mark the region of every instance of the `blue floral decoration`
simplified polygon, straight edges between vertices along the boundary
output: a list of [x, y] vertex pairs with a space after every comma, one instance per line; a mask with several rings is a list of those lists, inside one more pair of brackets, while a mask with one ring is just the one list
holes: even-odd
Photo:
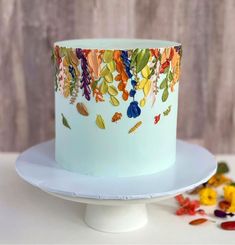
[[134, 118], [138, 117], [141, 113], [141, 110], [139, 106], [138, 107], [138, 102], [136, 101], [132, 101], [129, 106], [127, 110], [127, 116], [130, 118]]

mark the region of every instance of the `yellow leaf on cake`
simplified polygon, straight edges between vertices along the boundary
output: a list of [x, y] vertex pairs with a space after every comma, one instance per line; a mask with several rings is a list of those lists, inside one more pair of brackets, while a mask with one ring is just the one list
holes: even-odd
[[100, 76], [102, 76], [103, 77], [110, 73], [110, 72], [106, 65], [101, 69]]
[[115, 71], [115, 62], [113, 60], [107, 64], [107, 66], [111, 73]]
[[115, 52], [111, 50], [107, 50], [104, 52], [103, 59], [105, 63], [107, 63], [111, 62], [113, 58], [113, 52]]
[[141, 72], [143, 77], [147, 79], [150, 74], [150, 69], [148, 65], [146, 65]]
[[111, 72], [110, 72], [106, 75], [105, 76], [105, 80], [110, 83], [113, 82], [113, 76]]
[[142, 107], [144, 107], [146, 103], [146, 99], [144, 97], [142, 100], [141, 98], [140, 105]]
[[141, 80], [138, 85], [138, 89], [143, 89], [147, 81], [148, 80], [144, 78], [144, 79]]
[[96, 125], [101, 129], [105, 129], [105, 123], [101, 115], [97, 115], [96, 120]]
[[151, 86], [151, 80], [147, 80], [144, 86], [144, 95], [147, 96], [149, 94]]
[[119, 105], [119, 101], [115, 96], [111, 96], [110, 99], [110, 103], [114, 106], [118, 106]]

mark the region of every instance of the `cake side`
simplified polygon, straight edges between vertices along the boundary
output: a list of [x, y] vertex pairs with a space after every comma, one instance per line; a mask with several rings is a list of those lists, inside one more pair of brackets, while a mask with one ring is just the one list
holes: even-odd
[[154, 173], [165, 169], [174, 164], [176, 148], [176, 136], [178, 93], [178, 85], [180, 70], [181, 46], [176, 46], [164, 48], [125, 50], [86, 50], [55, 46], [53, 50], [53, 58], [55, 62], [55, 89], [56, 121], [56, 159], [59, 164], [66, 169], [84, 174], [99, 176], [115, 176], [120, 177], [141, 175]]

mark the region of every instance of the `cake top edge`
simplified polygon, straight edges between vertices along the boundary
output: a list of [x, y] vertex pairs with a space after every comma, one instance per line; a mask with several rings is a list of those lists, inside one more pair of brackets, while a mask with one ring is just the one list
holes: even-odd
[[177, 42], [164, 40], [144, 39], [73, 39], [69, 40], [55, 41], [54, 46], [69, 48], [93, 49], [112, 50], [127, 50], [140, 48], [138, 49], [162, 48], [168, 48], [177, 46], [181, 46], [181, 44]]

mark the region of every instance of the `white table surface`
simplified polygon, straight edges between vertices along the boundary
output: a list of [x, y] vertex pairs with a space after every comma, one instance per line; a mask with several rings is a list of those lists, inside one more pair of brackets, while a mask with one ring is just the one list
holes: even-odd
[[[85, 205], [72, 202], [60, 199], [47, 194], [23, 181], [15, 172], [15, 161], [18, 155], [15, 153], [0, 153], [0, 243], [15, 243], [19, 244], [36, 243], [51, 243], [56, 244], [60, 243], [93, 244], [166, 244], [181, 244], [185, 243], [198, 244], [235, 244], [235, 231], [225, 231], [219, 228], [214, 224], [209, 222], [197, 227], [188, 225], [189, 221], [196, 217], [186, 216], [176, 216], [174, 213], [177, 206], [173, 198], [153, 204], [148, 205], [149, 222], [144, 228], [132, 232], [116, 234], [104, 233], [93, 230], [85, 225], [83, 221], [83, 217]], [[235, 156], [227, 155], [219, 155], [216, 159], [228, 161], [231, 170], [229, 175], [235, 180]], [[214, 208], [205, 208], [205, 210], [212, 212]]]

